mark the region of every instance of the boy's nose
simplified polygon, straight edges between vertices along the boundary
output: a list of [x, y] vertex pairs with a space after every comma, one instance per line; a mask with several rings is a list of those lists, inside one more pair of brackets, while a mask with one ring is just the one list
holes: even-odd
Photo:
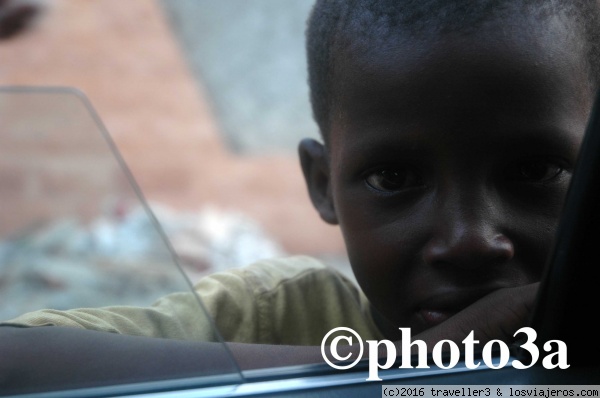
[[432, 265], [445, 265], [472, 270], [482, 267], [499, 266], [511, 260], [514, 255], [514, 243], [495, 226], [492, 215], [484, 211], [478, 212], [471, 210], [462, 211], [455, 208], [450, 216], [437, 217], [431, 238], [425, 247], [423, 255], [425, 262]]

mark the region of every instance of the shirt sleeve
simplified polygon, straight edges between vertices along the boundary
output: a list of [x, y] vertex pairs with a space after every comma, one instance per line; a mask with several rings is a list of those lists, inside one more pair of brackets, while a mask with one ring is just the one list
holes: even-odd
[[47, 309], [27, 313], [10, 320], [1, 322], [0, 326], [32, 327], [43, 326], [60, 326], [131, 335], [203, 341], [220, 341], [222, 336], [224, 341], [249, 342], [256, 342], [259, 334], [259, 318], [255, 287], [252, 281], [252, 273], [241, 267], [206, 276], [193, 287], [196, 294], [189, 292], [180, 292], [165, 296], [149, 307], [118, 306], [95, 308], [83, 308], [63, 311]]
[[369, 302], [354, 285], [338, 273], [326, 267], [317, 260], [304, 256], [264, 260], [243, 268], [232, 269], [204, 277], [194, 287], [196, 295], [191, 292], [174, 293], [163, 297], [150, 307], [135, 307], [121, 306], [98, 308], [88, 308], [64, 311], [48, 310], [35, 311], [0, 324], [25, 327], [38, 326], [64, 326], [131, 335], [205, 341], [222, 341], [247, 343], [303, 345], [318, 345], [325, 334], [334, 327], [343, 326], [351, 327], [364, 336], [381, 336], [371, 320]]
[[41, 326], [62, 326], [131, 335], [189, 340], [216, 341], [217, 337], [214, 333], [211, 321], [204, 313], [196, 297], [191, 293], [182, 292], [168, 295], [160, 299], [150, 307], [117, 306], [97, 308], [85, 308], [62, 311], [48, 309], [31, 312], [1, 323], [0, 326], [32, 327]]

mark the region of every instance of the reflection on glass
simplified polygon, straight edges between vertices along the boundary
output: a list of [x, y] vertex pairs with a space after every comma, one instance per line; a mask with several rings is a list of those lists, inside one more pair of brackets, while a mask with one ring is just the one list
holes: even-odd
[[[160, 297], [175, 292], [190, 292], [191, 288], [158, 224], [148, 208], [100, 121], [83, 95], [71, 89], [0, 88], [0, 214], [0, 320], [7, 320], [27, 312], [47, 308], [62, 310], [87, 307], [122, 306], [150, 306]], [[230, 374], [235, 380], [239, 374], [225, 347], [222, 343], [218, 354], [223, 356], [224, 369], [213, 369], [212, 374]], [[200, 324], [212, 325], [198, 300], [196, 315]], [[220, 341], [217, 332], [213, 329], [214, 341]]]

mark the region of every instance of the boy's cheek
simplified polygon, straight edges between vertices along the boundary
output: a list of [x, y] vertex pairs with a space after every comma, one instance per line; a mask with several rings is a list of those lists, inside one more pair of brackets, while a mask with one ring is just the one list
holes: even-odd
[[363, 284], [376, 284], [379, 291], [391, 289], [387, 285], [397, 285], [403, 281], [407, 280], [409, 270], [419, 267], [420, 252], [423, 246], [421, 243], [423, 240], [418, 230], [399, 226], [392, 223], [385, 225], [380, 225], [371, 229], [349, 229], [343, 230], [349, 259], [357, 279]]

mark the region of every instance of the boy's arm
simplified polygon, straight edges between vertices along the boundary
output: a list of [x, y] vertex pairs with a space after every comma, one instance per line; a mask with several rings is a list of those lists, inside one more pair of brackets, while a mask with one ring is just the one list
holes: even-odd
[[[233, 367], [224, 356], [220, 343], [174, 340], [131, 336], [61, 327], [42, 327], [28, 328], [0, 327], [0, 390], [7, 391], [34, 386], [39, 390], [89, 387], [104, 384], [113, 384], [188, 377], [217, 373]], [[498, 339], [508, 342], [512, 341], [514, 332], [527, 324], [537, 291], [538, 283], [521, 287], [499, 290], [485, 297], [438, 326], [412, 337], [425, 341], [430, 351], [440, 339], [449, 339], [460, 345], [463, 339], [472, 331], [481, 345], [493, 339]], [[262, 345], [227, 343], [241, 369], [250, 369], [316, 363], [323, 363], [320, 347]], [[355, 347], [349, 347], [348, 351], [357, 351]]]
[[[479, 342], [477, 347], [481, 348], [488, 342], [496, 339], [501, 340], [509, 344], [515, 341], [514, 334], [520, 328], [528, 325], [530, 315], [535, 302], [539, 283], [513, 288], [500, 289], [486, 296], [441, 324], [417, 335], [412, 336], [413, 340], [422, 340], [427, 344], [428, 352], [432, 351], [435, 344], [441, 340], [451, 340], [461, 347], [464, 339], [473, 331], [475, 339]], [[228, 344], [241, 369], [261, 368], [309, 363], [324, 363], [321, 353], [320, 347], [303, 347], [254, 345], [229, 343]], [[359, 351], [359, 346], [344, 347], [340, 346], [337, 353], [343, 357], [349, 354], [351, 359], [355, 359]], [[401, 342], [397, 341], [396, 345], [398, 356], [401, 351]], [[368, 358], [368, 347], [365, 343], [363, 357]], [[382, 347], [381, 358], [387, 353]], [[415, 345], [412, 354], [417, 353]]]

